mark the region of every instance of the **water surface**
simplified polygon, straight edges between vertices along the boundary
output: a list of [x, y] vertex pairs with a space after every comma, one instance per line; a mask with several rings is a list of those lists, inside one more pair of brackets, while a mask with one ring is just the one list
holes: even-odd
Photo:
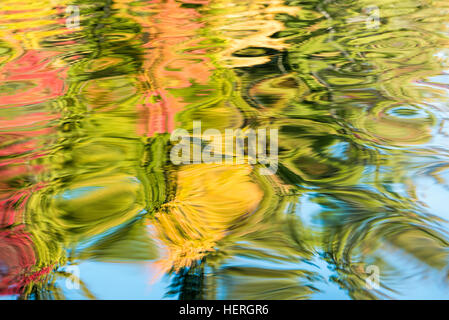
[[[449, 3], [445, 0], [245, 0], [1, 0], [0, 13], [0, 297], [10, 299], [448, 299], [449, 232], [447, 201], [449, 194]], [[279, 167], [275, 176], [259, 175], [260, 164], [208, 164], [174, 165], [169, 158], [171, 148], [170, 133], [177, 128], [192, 130], [192, 121], [201, 121], [203, 129], [277, 129], [279, 133]], [[366, 282], [378, 274], [378, 286]], [[77, 11], [81, 25], [75, 26]]]

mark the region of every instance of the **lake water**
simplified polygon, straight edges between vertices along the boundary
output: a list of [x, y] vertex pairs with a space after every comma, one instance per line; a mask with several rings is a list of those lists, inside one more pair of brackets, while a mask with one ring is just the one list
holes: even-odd
[[[1, 0], [0, 9], [0, 299], [449, 299], [449, 1], [443, 0], [37, 0], [31, 1]], [[226, 153], [230, 162], [175, 163], [172, 157], [176, 142], [170, 136], [178, 128], [195, 135], [195, 123], [201, 123], [200, 134], [211, 128], [220, 134], [228, 130], [277, 132], [277, 145], [270, 145], [269, 151], [277, 151], [275, 174], [263, 174], [269, 163], [251, 162], [245, 152], [241, 161]]]

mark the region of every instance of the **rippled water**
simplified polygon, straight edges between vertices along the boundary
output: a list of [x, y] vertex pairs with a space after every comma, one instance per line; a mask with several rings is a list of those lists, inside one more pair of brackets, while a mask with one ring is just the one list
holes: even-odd
[[[0, 11], [0, 297], [10, 299], [358, 299], [449, 299], [449, 232], [447, 202], [449, 195], [449, 3], [445, 0], [284, 0], [37, 0], [31, 1], [1, 0]], [[276, 176], [258, 175], [258, 165], [197, 164], [176, 166], [168, 158], [173, 143], [168, 139], [174, 128], [192, 129], [192, 121], [201, 121], [203, 129], [272, 128], [279, 130], [279, 166]], [[75, 25], [79, 9], [80, 27]]]

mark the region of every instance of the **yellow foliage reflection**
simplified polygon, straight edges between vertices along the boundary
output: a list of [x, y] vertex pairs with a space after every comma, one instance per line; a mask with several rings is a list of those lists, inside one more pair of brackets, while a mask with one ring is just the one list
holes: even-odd
[[173, 200], [165, 204], [162, 210], [156, 214], [155, 224], [160, 238], [167, 247], [167, 256], [159, 262], [164, 269], [174, 268], [175, 270], [189, 266], [195, 261], [200, 259], [207, 253], [214, 250], [216, 243], [222, 239], [238, 225], [241, 218], [254, 212], [262, 198], [263, 194], [259, 186], [250, 179], [251, 167], [247, 165], [217, 165], [202, 164], [185, 166], [178, 173], [176, 194]]

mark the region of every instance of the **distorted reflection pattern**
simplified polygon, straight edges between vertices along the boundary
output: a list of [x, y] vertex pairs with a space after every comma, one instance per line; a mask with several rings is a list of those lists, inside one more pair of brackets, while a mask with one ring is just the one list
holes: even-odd
[[[448, 268], [449, 216], [446, 205], [449, 192], [449, 3], [444, 0], [107, 0], [1, 0], [0, 11], [0, 297], [8, 299], [392, 299], [449, 298]], [[192, 121], [201, 121], [203, 130], [276, 128], [279, 133], [279, 165], [276, 175], [259, 174], [260, 164], [173, 164], [168, 157], [173, 146], [170, 135], [177, 127], [192, 131]], [[378, 275], [378, 286], [371, 283], [373, 269]]]

